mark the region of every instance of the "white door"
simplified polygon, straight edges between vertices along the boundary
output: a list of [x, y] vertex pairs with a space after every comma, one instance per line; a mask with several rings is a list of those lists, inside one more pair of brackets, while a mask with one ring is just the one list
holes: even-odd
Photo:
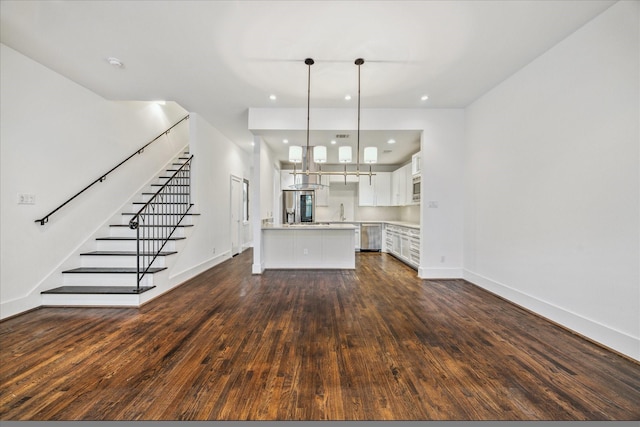
[[234, 256], [240, 253], [242, 225], [243, 190], [242, 179], [231, 175], [231, 190], [230, 194], [231, 218], [230, 230], [231, 236], [231, 255]]

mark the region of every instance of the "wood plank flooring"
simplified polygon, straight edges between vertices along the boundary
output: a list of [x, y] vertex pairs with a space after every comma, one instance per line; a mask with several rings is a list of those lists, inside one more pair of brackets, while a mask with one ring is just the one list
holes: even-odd
[[413, 270], [386, 254], [358, 253], [356, 270], [306, 271], [269, 270], [262, 275], [251, 275], [252, 254], [250, 250], [223, 263], [139, 309], [99, 308], [43, 308], [0, 322], [0, 420], [532, 420], [640, 420], [640, 365], [587, 341], [462, 280], [422, 281]]

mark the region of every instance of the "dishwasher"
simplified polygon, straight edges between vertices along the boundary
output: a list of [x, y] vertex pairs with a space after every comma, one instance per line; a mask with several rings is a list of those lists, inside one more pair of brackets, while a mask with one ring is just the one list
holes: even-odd
[[361, 223], [360, 230], [360, 251], [381, 251], [382, 223]]

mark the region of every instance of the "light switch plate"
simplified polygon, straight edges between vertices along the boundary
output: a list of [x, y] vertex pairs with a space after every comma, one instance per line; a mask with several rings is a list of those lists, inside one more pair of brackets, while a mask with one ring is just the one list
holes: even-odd
[[34, 194], [22, 193], [18, 193], [17, 202], [19, 204], [35, 204], [35, 196]]

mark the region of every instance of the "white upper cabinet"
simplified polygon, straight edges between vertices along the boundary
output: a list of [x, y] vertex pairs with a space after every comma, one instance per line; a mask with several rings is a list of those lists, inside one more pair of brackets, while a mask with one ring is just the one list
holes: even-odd
[[358, 194], [359, 206], [376, 206], [375, 188], [376, 176], [371, 176], [371, 184], [369, 181], [369, 177], [360, 177], [358, 189]]
[[422, 153], [418, 152], [412, 155], [411, 168], [412, 175], [416, 175], [421, 173], [421, 154]]
[[404, 205], [414, 205], [419, 203], [413, 201], [413, 183], [412, 164], [407, 164], [405, 167], [404, 165], [406, 178], [405, 184], [404, 201]]
[[[375, 176], [375, 186], [376, 202], [376, 206], [391, 206], [391, 172], [378, 172]], [[366, 176], [364, 179], [366, 180]]]
[[391, 183], [391, 206], [404, 206], [406, 203], [406, 181], [407, 179], [406, 174], [407, 168], [403, 167], [396, 170], [392, 172]]
[[375, 172], [375, 175], [371, 177], [371, 184], [370, 181], [369, 176], [361, 176], [360, 178], [358, 192], [359, 206], [391, 206], [391, 172]]

